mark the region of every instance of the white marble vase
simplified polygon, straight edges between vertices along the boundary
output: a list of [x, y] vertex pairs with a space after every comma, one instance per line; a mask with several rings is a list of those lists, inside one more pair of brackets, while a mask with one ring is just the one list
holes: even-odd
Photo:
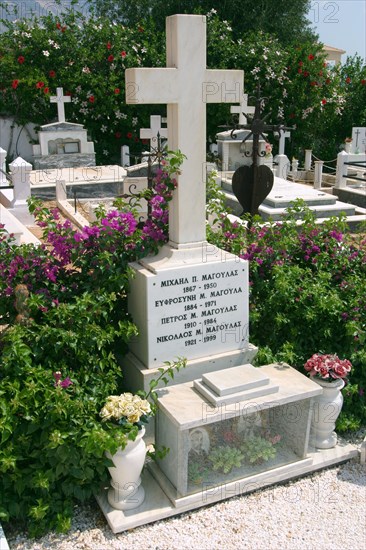
[[341, 411], [343, 403], [343, 396], [341, 391], [345, 384], [344, 379], [332, 379], [331, 381], [315, 378], [311, 379], [323, 388], [323, 393], [314, 398], [314, 405], [312, 425], [314, 432], [315, 447], [319, 449], [329, 449], [335, 447], [337, 443], [337, 435], [334, 430], [336, 421]]
[[108, 467], [111, 477], [111, 487], [108, 491], [108, 502], [114, 508], [120, 510], [130, 510], [138, 507], [143, 503], [145, 496], [145, 491], [141, 484], [141, 473], [144, 465], [146, 454], [146, 446], [143, 438], [145, 434], [145, 429], [144, 427], [139, 431], [135, 441], [129, 440], [124, 449], [119, 448], [113, 456], [108, 451], [105, 455], [113, 461], [114, 467]]

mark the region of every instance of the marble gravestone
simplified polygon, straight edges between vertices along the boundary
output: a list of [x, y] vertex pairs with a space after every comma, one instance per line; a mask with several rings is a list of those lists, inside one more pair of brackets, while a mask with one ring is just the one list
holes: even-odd
[[[320, 386], [287, 365], [269, 365], [256, 369], [250, 363], [256, 351], [248, 342], [248, 263], [208, 245], [205, 239], [205, 188], [202, 170], [205, 158], [206, 103], [210, 101], [239, 102], [243, 77], [242, 71], [212, 71], [206, 69], [205, 49], [206, 33], [204, 16], [176, 15], [167, 18], [167, 69], [129, 69], [125, 72], [128, 102], [153, 103], [168, 103], [168, 144], [170, 149], [180, 149], [186, 157], [170, 209], [170, 241], [158, 254], [131, 265], [135, 275], [131, 282], [129, 310], [140, 331], [139, 339], [132, 346], [133, 351], [124, 362], [124, 378], [131, 390], [149, 389], [149, 381], [160, 373], [157, 369], [178, 356], [188, 357], [188, 364], [174, 380], [175, 384], [160, 390], [156, 424], [156, 448], [168, 447], [170, 451], [163, 461], [149, 463], [141, 476], [146, 498], [134, 509], [119, 510], [112, 508], [105, 489], [96, 497], [111, 528], [115, 533], [161, 519], [308, 472], [355, 455], [357, 450], [348, 447], [340, 452], [327, 451], [322, 460], [312, 455], [309, 446], [311, 438], [312, 399], [323, 391]], [[125, 499], [132, 503], [137, 487], [129, 483], [130, 496]]]
[[57, 103], [58, 117], [58, 122], [42, 125], [40, 131], [38, 132], [39, 144], [33, 146], [33, 151], [34, 165], [35, 169], [43, 169], [62, 168], [84, 166], [95, 166], [95, 160], [94, 143], [88, 141], [86, 129], [80, 124], [66, 122], [64, 104], [70, 102], [72, 98], [63, 95], [63, 88], [57, 88], [57, 95], [50, 98], [50, 103]]
[[249, 362], [255, 354], [255, 348], [248, 342], [248, 263], [206, 243], [205, 194], [206, 103], [238, 103], [242, 96], [243, 72], [236, 70], [207, 70], [206, 65], [206, 20], [204, 16], [179, 15], [167, 17], [167, 68], [152, 68], [126, 69], [126, 102], [132, 104], [167, 104], [168, 149], [181, 150], [187, 157], [183, 164], [169, 212], [169, 242], [156, 256], [146, 258], [131, 265], [134, 271], [129, 298], [129, 310], [139, 329], [139, 337], [130, 345], [132, 353], [124, 360], [126, 384], [133, 390], [148, 389], [150, 380], [156, 377], [158, 368], [180, 356], [188, 358], [188, 366], [175, 378], [174, 383], [195, 379], [206, 371]]
[[[249, 139], [244, 142], [244, 139], [251, 133], [250, 130], [238, 129], [239, 130], [219, 132], [216, 136], [218, 149], [218, 155], [221, 162], [221, 170], [224, 172], [233, 172], [241, 166], [250, 166], [253, 161], [252, 156], [253, 144], [253, 140]], [[261, 156], [258, 157], [258, 165], [266, 164], [272, 168], [273, 159], [272, 155], [265, 156], [266, 147], [266, 143], [264, 139], [259, 139], [259, 152]]]

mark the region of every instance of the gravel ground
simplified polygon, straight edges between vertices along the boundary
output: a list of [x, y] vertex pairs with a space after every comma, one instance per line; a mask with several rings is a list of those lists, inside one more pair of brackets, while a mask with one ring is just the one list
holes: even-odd
[[290, 550], [366, 550], [366, 469], [356, 459], [343, 464], [282, 485], [278, 485], [244, 496], [235, 498], [201, 509], [115, 535], [110, 530], [96, 502], [76, 508], [71, 531], [64, 535], [50, 534], [34, 542], [28, 540], [25, 534], [15, 531], [7, 533], [10, 549], [29, 550], [57, 549], [62, 550], [92, 549], [97, 550], [192, 550]]

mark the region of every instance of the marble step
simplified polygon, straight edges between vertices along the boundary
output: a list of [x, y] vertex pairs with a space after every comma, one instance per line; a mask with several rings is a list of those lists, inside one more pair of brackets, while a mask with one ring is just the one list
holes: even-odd
[[[316, 218], [329, 218], [333, 216], [337, 216], [344, 213], [347, 216], [351, 216], [355, 215], [355, 207], [352, 205], [338, 201], [334, 204], [308, 205], [309, 209], [315, 213]], [[273, 208], [263, 203], [259, 208], [259, 213], [264, 220], [268, 220], [271, 219], [275, 221], [280, 221], [286, 214], [287, 210], [285, 207], [279, 208]], [[299, 218], [301, 217], [299, 213]]]

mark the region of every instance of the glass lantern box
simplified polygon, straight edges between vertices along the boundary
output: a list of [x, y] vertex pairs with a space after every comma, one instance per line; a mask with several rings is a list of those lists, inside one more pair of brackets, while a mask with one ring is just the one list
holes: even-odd
[[151, 467], [152, 473], [174, 504], [186, 496], [202, 492], [203, 488], [212, 488], [253, 477], [259, 474], [285, 467], [291, 469], [291, 465], [303, 461], [309, 461], [308, 454], [312, 397], [321, 393], [321, 387], [288, 365], [268, 365], [259, 369], [248, 364], [203, 375], [201, 380], [173, 386], [161, 390], [156, 421], [156, 446], [169, 448], [168, 454]]

